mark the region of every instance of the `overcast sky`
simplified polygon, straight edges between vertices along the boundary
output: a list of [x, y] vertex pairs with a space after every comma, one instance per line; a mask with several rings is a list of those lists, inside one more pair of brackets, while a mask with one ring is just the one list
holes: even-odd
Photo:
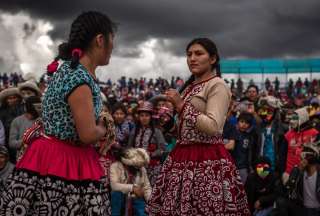
[[208, 37], [215, 40], [222, 58], [295, 58], [320, 57], [320, 0], [244, 0], [238, 1], [222, 0], [89, 0], [68, 1], [64, 0], [47, 1], [43, 0], [0, 0], [0, 72], [9, 71], [33, 72], [39, 75], [45, 71], [46, 66], [56, 53], [56, 46], [67, 38], [72, 20], [82, 11], [97, 10], [108, 14], [110, 18], [119, 24], [115, 42], [115, 49], [109, 66], [100, 68], [98, 74], [101, 79], [117, 78], [121, 75], [154, 77], [161, 76], [169, 77], [172, 75], [189, 76], [185, 58], [185, 46], [194, 37]]

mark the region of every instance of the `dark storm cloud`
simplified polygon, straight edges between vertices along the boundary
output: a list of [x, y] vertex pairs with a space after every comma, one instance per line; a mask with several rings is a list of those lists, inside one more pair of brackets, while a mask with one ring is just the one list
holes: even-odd
[[194, 37], [203, 36], [213, 38], [217, 44], [223, 57], [245, 56], [250, 57], [272, 57], [295, 56], [299, 57], [317, 55], [320, 51], [319, 29], [320, 17], [320, 0], [308, 0], [304, 1], [298, 0], [260, 0], [256, 1], [248, 0], [236, 1], [226, 0], [222, 1], [214, 0], [184, 0], [176, 1], [170, 0], [146, 1], [140, 0], [129, 1], [119, 0], [89, 0], [68, 1], [57, 0], [53, 1], [33, 0], [6, 0], [0, 2], [0, 7], [3, 11], [18, 12], [22, 10], [37, 18], [44, 18], [49, 20], [57, 26], [51, 33], [54, 38], [66, 38], [70, 24], [75, 15], [84, 10], [97, 10], [105, 12], [117, 22], [120, 23], [117, 40], [118, 49], [116, 53], [122, 56], [135, 57], [141, 55], [135, 49], [138, 44], [150, 38], [158, 38], [164, 49], [181, 56], [188, 41]]

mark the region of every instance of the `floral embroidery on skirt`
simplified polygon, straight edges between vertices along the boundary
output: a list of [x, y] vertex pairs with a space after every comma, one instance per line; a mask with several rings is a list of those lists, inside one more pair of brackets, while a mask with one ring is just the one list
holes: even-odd
[[6, 188], [0, 196], [0, 216], [13, 215], [17, 216], [22, 215], [41, 215], [45, 216], [56, 215], [93, 215], [98, 216], [107, 215], [111, 215], [110, 200], [108, 188], [106, 188], [104, 184], [105, 178], [100, 181], [66, 181], [61, 178], [50, 176], [41, 176], [33, 172], [19, 169], [14, 171], [12, 175], [10, 175]]
[[[200, 160], [196, 161], [187, 159], [183, 161], [179, 160], [175, 160], [175, 156], [180, 153], [175, 151], [173, 156], [169, 156], [163, 166], [160, 173], [157, 178], [150, 200], [148, 201], [147, 210], [150, 216], [156, 215], [163, 216], [171, 216], [175, 215], [183, 216], [196, 215], [245, 216], [250, 215], [246, 195], [238, 172], [230, 156], [225, 157]], [[218, 146], [212, 146], [209, 148], [214, 148]]]

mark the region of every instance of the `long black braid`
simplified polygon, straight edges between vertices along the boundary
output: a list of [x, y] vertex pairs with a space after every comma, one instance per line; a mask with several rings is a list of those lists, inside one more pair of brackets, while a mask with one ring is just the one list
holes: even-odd
[[73, 52], [74, 49], [78, 49], [82, 51], [87, 51], [90, 46], [92, 41], [97, 34], [102, 34], [105, 36], [105, 40], [108, 41], [109, 39], [109, 35], [114, 33], [116, 30], [116, 24], [111, 21], [108, 16], [99, 12], [93, 11], [88, 11], [90, 12], [85, 12], [79, 15], [72, 23], [68, 41], [63, 43], [59, 46], [59, 54], [54, 58], [55, 62], [61, 59], [65, 61], [71, 61], [71, 68], [74, 69], [78, 66], [81, 53], [77, 52]]
[[188, 86], [193, 82], [195, 81], [195, 76], [193, 75], [192, 74], [180, 89], [179, 90], [180, 95], [187, 87]]

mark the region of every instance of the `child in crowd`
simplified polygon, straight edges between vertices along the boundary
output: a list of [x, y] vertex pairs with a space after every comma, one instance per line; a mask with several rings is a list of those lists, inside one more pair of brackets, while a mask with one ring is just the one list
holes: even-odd
[[116, 140], [120, 145], [120, 146], [124, 147], [128, 146], [128, 142], [130, 133], [134, 127], [134, 125], [130, 122], [126, 120], [127, 112], [127, 110], [125, 106], [121, 103], [116, 103], [113, 107], [112, 114], [114, 121], [115, 124]]
[[158, 174], [161, 168], [161, 161], [164, 151], [164, 147], [166, 142], [161, 130], [155, 127], [152, 120], [153, 108], [152, 104], [148, 102], [145, 102], [139, 106], [138, 110], [138, 121], [135, 128], [130, 135], [129, 142], [129, 146], [132, 147], [141, 148], [145, 149], [148, 153], [150, 157], [150, 163], [147, 169], [148, 176], [152, 186], [153, 185]]
[[[41, 111], [41, 98], [37, 96], [30, 96], [27, 98], [25, 98], [25, 113], [17, 117], [12, 121], [10, 129], [9, 140], [9, 145], [10, 149], [17, 158], [18, 160], [19, 154], [16, 153], [18, 153], [22, 145], [22, 138], [25, 131], [32, 126], [35, 121], [39, 118]], [[15, 162], [14, 158], [11, 160]]]
[[110, 172], [111, 190], [112, 188], [111, 196], [112, 216], [128, 215], [141, 216], [147, 215], [144, 213], [145, 203], [149, 198], [151, 194], [151, 188], [150, 184], [145, 167], [149, 164], [150, 160], [148, 153], [144, 149], [140, 148], [130, 148], [125, 150], [119, 151], [119, 153], [116, 157], [117, 161], [112, 164], [110, 168]]
[[245, 183], [250, 170], [252, 170], [252, 165], [254, 160], [255, 154], [255, 147], [256, 143], [255, 143], [252, 125], [253, 118], [252, 114], [245, 112], [244, 112], [239, 115], [236, 130], [237, 136], [236, 134], [235, 146], [232, 152], [232, 156], [234, 157], [235, 163], [240, 173], [240, 176], [243, 183]]

